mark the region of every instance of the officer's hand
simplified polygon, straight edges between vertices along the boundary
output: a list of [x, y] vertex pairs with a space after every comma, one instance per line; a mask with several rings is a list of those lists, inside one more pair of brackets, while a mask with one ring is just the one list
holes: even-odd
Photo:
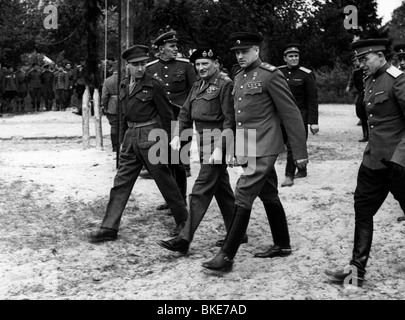
[[305, 170], [308, 163], [309, 162], [308, 159], [298, 159], [300, 160], [295, 160], [295, 165], [299, 168], [297, 169], [304, 170]]
[[310, 125], [310, 129], [312, 134], [314, 135], [319, 132], [319, 125], [315, 124], [311, 124], [313, 125]]
[[212, 154], [209, 159], [209, 164], [221, 164], [222, 162], [222, 149], [217, 147], [218, 148], [215, 148], [213, 153]]
[[176, 151], [180, 150], [181, 144], [180, 137], [178, 136], [174, 136], [170, 143], [171, 148]]

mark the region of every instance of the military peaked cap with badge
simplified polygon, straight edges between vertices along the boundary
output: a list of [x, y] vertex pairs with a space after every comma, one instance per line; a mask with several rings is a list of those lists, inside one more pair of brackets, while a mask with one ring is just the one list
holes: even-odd
[[402, 44], [398, 44], [394, 46], [394, 51], [397, 53], [398, 57], [401, 56], [405, 56], [405, 43], [400, 43]]
[[149, 59], [149, 47], [142, 45], [134, 45], [129, 48], [123, 51], [121, 57], [128, 62], [137, 62], [147, 60]]
[[291, 44], [287, 44], [283, 49], [283, 54], [286, 55], [288, 53], [294, 53], [292, 52], [300, 53], [300, 45], [297, 43], [289, 43]]
[[176, 37], [176, 31], [170, 31], [161, 35], [154, 40], [153, 44], [156, 46], [164, 45], [167, 42], [177, 42], [178, 40]]
[[374, 52], [383, 52], [387, 50], [386, 45], [387, 47], [388, 39], [382, 38], [384, 39], [369, 39], [361, 40], [351, 43], [351, 49], [354, 50], [354, 54], [356, 58], [359, 58], [369, 53]]
[[190, 57], [190, 62], [194, 64], [197, 59], [207, 59], [216, 60], [219, 58], [217, 54], [213, 49], [209, 48], [200, 48], [193, 52], [193, 53]]
[[255, 45], [259, 45], [263, 40], [264, 39], [262, 35], [248, 32], [235, 32], [230, 35], [230, 39], [232, 42], [232, 46], [231, 50], [246, 49], [247, 49]]

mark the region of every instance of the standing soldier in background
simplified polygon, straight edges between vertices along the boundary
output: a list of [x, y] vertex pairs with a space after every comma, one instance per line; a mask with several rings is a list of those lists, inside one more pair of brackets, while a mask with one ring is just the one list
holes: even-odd
[[[147, 71], [152, 75], [159, 77], [163, 82], [167, 91], [167, 96], [171, 103], [175, 120], [177, 120], [180, 110], [188, 95], [196, 79], [196, 75], [193, 65], [186, 59], [177, 57], [179, 52], [177, 44], [179, 40], [176, 37], [176, 31], [170, 31], [161, 35], [154, 41], [154, 45], [158, 47], [159, 53], [159, 58], [147, 64]], [[169, 164], [183, 197], [186, 203], [187, 191], [187, 171], [181, 160], [179, 164]], [[158, 211], [168, 209], [167, 203], [157, 206]], [[170, 152], [176, 152], [172, 150]]]
[[118, 79], [117, 62], [114, 62], [111, 71], [114, 73], [104, 81], [102, 89], [101, 101], [101, 105], [103, 112], [106, 116], [109, 122], [111, 129], [110, 134], [112, 146], [112, 151], [116, 153], [118, 146], [118, 120], [117, 116], [118, 98]]
[[33, 111], [40, 111], [41, 97], [42, 86], [41, 71], [40, 71], [38, 63], [34, 62], [32, 65], [33, 68], [28, 72], [27, 77], [27, 83], [29, 94], [31, 99], [31, 103]]
[[55, 73], [54, 82], [55, 99], [56, 103], [56, 110], [58, 111], [65, 110], [66, 91], [67, 91], [69, 83], [68, 75], [66, 71], [64, 71], [62, 66], [63, 65], [59, 64], [56, 66], [57, 70]]
[[13, 66], [9, 66], [6, 70], [3, 75], [2, 83], [3, 97], [4, 101], [3, 108], [3, 113], [7, 113], [12, 112], [12, 105], [17, 93], [16, 77], [15, 75]]
[[44, 102], [45, 110], [48, 111], [52, 109], [52, 105], [54, 97], [54, 91], [53, 87], [54, 83], [54, 73], [49, 70], [49, 64], [45, 64], [43, 68], [42, 77], [43, 88], [42, 89], [42, 95]]
[[16, 78], [17, 94], [17, 108], [16, 112], [19, 112], [24, 113], [25, 111], [25, 98], [26, 98], [28, 94], [26, 82], [26, 75], [24, 71], [22, 71], [22, 64], [18, 64], [17, 66], [17, 70], [15, 74]]
[[66, 92], [65, 109], [70, 107], [73, 93], [74, 89], [74, 70], [73, 70], [71, 65], [70, 62], [67, 62], [65, 66], [65, 70], [68, 75], [68, 86]]
[[[372, 245], [374, 226], [374, 217], [385, 201], [389, 193], [398, 201], [404, 216], [405, 210], [405, 74], [395, 67], [389, 64], [385, 57], [387, 50], [388, 39], [365, 39], [352, 43], [352, 49], [367, 77], [365, 83], [365, 102], [370, 129], [370, 138], [363, 155], [363, 160], [358, 170], [357, 183], [354, 195], [355, 226], [354, 231], [354, 240], [351, 259], [347, 268], [335, 271], [328, 269], [324, 271], [334, 283], [362, 286], [365, 279], [366, 269]], [[388, 255], [394, 255], [390, 251]]]
[[[311, 133], [315, 134], [319, 132], [318, 119], [318, 97], [315, 76], [311, 70], [300, 66], [300, 45], [297, 43], [290, 43], [283, 48], [284, 60], [287, 64], [278, 68], [284, 75], [287, 80], [290, 89], [294, 97], [301, 114], [304, 124], [306, 132], [306, 138], [308, 138], [308, 124], [310, 127]], [[284, 126], [282, 125], [283, 136], [287, 149], [287, 160], [285, 172], [285, 180], [280, 187], [291, 186], [294, 184], [294, 178], [303, 178], [307, 176], [307, 168], [299, 169], [295, 174], [297, 168], [294, 162], [290, 142]]]
[[394, 50], [397, 54], [398, 66], [399, 69], [404, 72], [405, 70], [405, 43], [401, 43], [394, 46]]
[[286, 80], [281, 71], [267, 63], [263, 63], [259, 57], [260, 49], [259, 45], [263, 40], [262, 35], [245, 32], [237, 32], [230, 35], [237, 61], [242, 68], [235, 76], [233, 92], [236, 128], [236, 150], [235, 154], [239, 163], [243, 163], [243, 174], [239, 177], [235, 190], [235, 206], [233, 220], [222, 247], [218, 254], [212, 260], [202, 263], [204, 268], [220, 271], [229, 271], [233, 265], [233, 260], [245, 235], [249, 222], [254, 201], [258, 196], [263, 204], [269, 223], [274, 245], [264, 252], [255, 253], [255, 257], [262, 258], [285, 257], [292, 253], [286, 215], [278, 194], [277, 175], [274, 165], [279, 154], [286, 151], [280, 124], [283, 121], [291, 143], [293, 154], [299, 168], [304, 168], [308, 162], [304, 125], [300, 114]]
[[74, 77], [75, 81], [75, 89], [77, 97], [77, 110], [76, 114], [81, 115], [82, 115], [82, 100], [85, 89], [85, 80], [83, 76], [83, 71], [85, 64], [85, 60], [81, 60], [79, 65], [75, 68], [75, 73]]
[[367, 142], [369, 138], [369, 130], [368, 126], [366, 109], [364, 103], [364, 80], [365, 76], [363, 71], [360, 67], [360, 63], [356, 57], [352, 60], [355, 68], [352, 73], [349, 79], [348, 86], [347, 84], [346, 92], [350, 92], [354, 87], [356, 91], [355, 104], [355, 108], [357, 117], [359, 118], [361, 123], [363, 134], [363, 138], [358, 142]]

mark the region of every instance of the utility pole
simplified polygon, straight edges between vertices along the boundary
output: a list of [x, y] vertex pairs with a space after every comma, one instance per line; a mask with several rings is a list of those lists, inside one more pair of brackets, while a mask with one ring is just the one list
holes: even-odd
[[[122, 59], [121, 58], [121, 30], [122, 10], [121, 1], [123, 0], [119, 0], [118, 3], [118, 86], [121, 82], [122, 77], [121, 72], [121, 68], [122, 70], [121, 63]], [[117, 112], [118, 122], [117, 126], [118, 134], [118, 143], [116, 159], [116, 168], [118, 168], [119, 164], [120, 147], [122, 142], [121, 140], [120, 131], [121, 108], [122, 102], [121, 104], [121, 99], [118, 98], [118, 105]], [[117, 87], [120, 88], [120, 86]]]

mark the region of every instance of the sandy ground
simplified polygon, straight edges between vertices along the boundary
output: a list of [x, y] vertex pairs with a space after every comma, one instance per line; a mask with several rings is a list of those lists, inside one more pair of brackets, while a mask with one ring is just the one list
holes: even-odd
[[[398, 204], [390, 195], [375, 218], [375, 230], [366, 283], [362, 289], [347, 288], [327, 283], [323, 272], [326, 268], [345, 267], [351, 256], [354, 225], [353, 197], [357, 174], [365, 144], [357, 142], [361, 137], [361, 130], [352, 105], [320, 105], [320, 134], [309, 136], [308, 145], [310, 160], [307, 179], [296, 179], [294, 187], [278, 189], [288, 217], [293, 254], [287, 258], [259, 259], [252, 258], [254, 253], [273, 244], [266, 216], [260, 200], [255, 202], [248, 230], [249, 242], [241, 246], [235, 259], [233, 271], [223, 275], [213, 274], [201, 268], [201, 263], [213, 257], [219, 251], [213, 244], [225, 234], [217, 204], [213, 202], [196, 234], [188, 255], [173, 253], [159, 247], [155, 241], [169, 237], [168, 233], [174, 224], [173, 217], [154, 209], [163, 200], [153, 180], [139, 178], [123, 216], [118, 241], [95, 245], [87, 242], [86, 235], [100, 225], [116, 169], [115, 153], [111, 152], [108, 121], [103, 117], [104, 149], [96, 149], [93, 136], [90, 149], [83, 150], [81, 138], [82, 118], [68, 111], [0, 117], [0, 223], [2, 230], [0, 237], [0, 299], [58, 299], [211, 300], [216, 299], [239, 300], [290, 300], [405, 299], [404, 224], [396, 221], [401, 212]], [[188, 180], [189, 192], [197, 175], [199, 166], [193, 144], [192, 175]], [[284, 177], [285, 155], [281, 155], [276, 164], [280, 184]], [[233, 187], [240, 173], [241, 168], [228, 168]], [[92, 119], [90, 134], [94, 135], [94, 124]]]

